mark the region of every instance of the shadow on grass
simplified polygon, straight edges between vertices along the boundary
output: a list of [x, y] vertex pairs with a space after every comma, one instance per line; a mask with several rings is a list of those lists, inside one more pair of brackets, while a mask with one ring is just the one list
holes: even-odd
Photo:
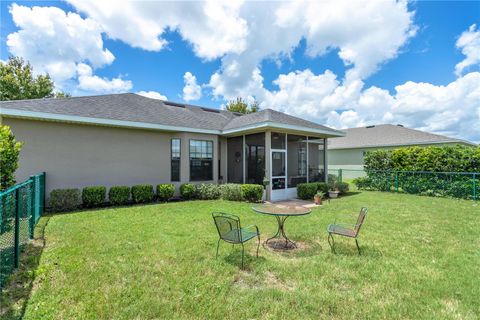
[[[240, 270], [242, 266], [242, 251], [241, 246], [237, 245], [238, 246], [232, 248], [232, 246], [225, 245], [222, 251], [220, 247], [218, 259], [222, 259], [229, 264], [238, 267]], [[257, 258], [256, 253], [256, 247], [255, 245], [255, 250], [250, 248], [246, 244], [245, 248], [244, 263], [244, 271], [249, 271], [257, 265], [264, 263], [267, 260], [262, 255], [261, 249]], [[251, 252], [255, 252], [255, 253], [252, 254]]]
[[[331, 251], [331, 248], [327, 248], [335, 255], [342, 256], [352, 256], [365, 257], [377, 259], [382, 257], [383, 253], [376, 247], [366, 244], [360, 243], [360, 247], [361, 253], [359, 254], [355, 244], [354, 240], [350, 243], [344, 241], [340, 242], [337, 238], [335, 241], [335, 252]], [[345, 240], [351, 240], [349, 239], [342, 239]]]
[[35, 230], [35, 237], [33, 241], [29, 242], [23, 250], [20, 257], [20, 266], [9, 278], [5, 286], [0, 294], [0, 318], [5, 319], [22, 319], [24, 315], [37, 273], [36, 271], [39, 264], [42, 253], [46, 243], [45, 238], [45, 229], [51, 217], [47, 216], [40, 220]]

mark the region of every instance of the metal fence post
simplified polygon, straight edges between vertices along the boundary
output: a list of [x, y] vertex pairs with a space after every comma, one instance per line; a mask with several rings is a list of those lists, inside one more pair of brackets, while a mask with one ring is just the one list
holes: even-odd
[[38, 204], [36, 200], [37, 200], [37, 195], [36, 188], [37, 184], [36, 177], [31, 175], [30, 179], [31, 181], [29, 194], [30, 196], [30, 202], [31, 206], [29, 214], [29, 238], [32, 239], [34, 238], [34, 230], [36, 217], [36, 213]]
[[476, 175], [477, 174], [473, 173], [473, 200], [476, 200]]
[[20, 235], [20, 225], [19, 204], [19, 191], [18, 187], [15, 191], [15, 220], [14, 241], [14, 268], [18, 268], [19, 263], [20, 249], [20, 243], [19, 239]]
[[398, 194], [398, 171], [395, 171], [395, 185], [396, 191]]
[[341, 183], [343, 179], [342, 178], [342, 169], [339, 169], [338, 172], [338, 181]]

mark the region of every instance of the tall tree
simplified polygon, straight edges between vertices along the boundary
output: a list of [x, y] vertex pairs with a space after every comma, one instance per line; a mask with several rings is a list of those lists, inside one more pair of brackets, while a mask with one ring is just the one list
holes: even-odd
[[5, 63], [0, 61], [0, 101], [28, 99], [45, 98], [57, 97], [60, 98], [69, 96], [69, 94], [61, 92], [56, 93], [54, 90], [54, 84], [49, 75], [47, 74], [41, 74], [34, 77], [33, 73], [33, 69], [30, 63], [19, 57], [9, 57], [9, 60]]
[[240, 97], [238, 97], [234, 100], [232, 100], [227, 103], [226, 110], [230, 111], [231, 112], [236, 112], [246, 114], [257, 112], [260, 110], [259, 105], [257, 101], [253, 101], [252, 103], [248, 104], [246, 100]]

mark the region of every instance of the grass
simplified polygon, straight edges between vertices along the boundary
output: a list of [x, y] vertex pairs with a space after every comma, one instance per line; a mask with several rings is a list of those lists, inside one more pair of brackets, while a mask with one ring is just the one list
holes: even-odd
[[[2, 296], [3, 317], [34, 319], [323, 319], [478, 319], [480, 312], [480, 204], [470, 201], [375, 192], [361, 192], [332, 201], [314, 210], [310, 216], [289, 218], [286, 223], [286, 233], [301, 244], [301, 250], [289, 253], [274, 252], [261, 247], [259, 259], [254, 257], [255, 241], [246, 245], [247, 257], [245, 270], [240, 270], [240, 246], [234, 249], [226, 244], [221, 244], [219, 260], [215, 260], [216, 232], [210, 215], [212, 211], [226, 211], [240, 216], [243, 225], [258, 224], [264, 240], [275, 232], [275, 218], [253, 213], [250, 204], [224, 201], [197, 201], [95, 210], [43, 217], [37, 230], [37, 237], [43, 250], [34, 250], [25, 256], [22, 269], [12, 277], [11, 283]], [[370, 208], [360, 239], [363, 254], [358, 256], [353, 240], [337, 238], [337, 254], [332, 254], [327, 242], [326, 227], [337, 215], [352, 213], [352, 220], [362, 205]]]

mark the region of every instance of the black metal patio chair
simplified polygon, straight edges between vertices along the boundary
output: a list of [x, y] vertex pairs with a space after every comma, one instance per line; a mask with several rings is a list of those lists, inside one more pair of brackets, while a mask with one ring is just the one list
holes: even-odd
[[231, 214], [219, 212], [213, 212], [212, 215], [219, 235], [219, 239], [217, 243], [216, 258], [218, 257], [218, 252], [221, 239], [222, 240], [233, 245], [238, 244], [242, 244], [242, 270], [244, 265], [244, 243], [251, 239], [258, 237], [257, 251], [256, 255], [258, 258], [258, 253], [260, 242], [260, 234], [257, 225], [250, 225], [246, 227], [242, 228], [240, 222], [240, 218], [237, 216]]
[[368, 211], [367, 207], [362, 207], [358, 216], [356, 224], [339, 223], [335, 222], [327, 226], [327, 232], [329, 233], [328, 237], [328, 241], [331, 248], [335, 254], [335, 250], [334, 245], [335, 245], [333, 235], [338, 235], [355, 239], [356, 246], [359, 254], [361, 254], [360, 248], [358, 242], [358, 236]]

